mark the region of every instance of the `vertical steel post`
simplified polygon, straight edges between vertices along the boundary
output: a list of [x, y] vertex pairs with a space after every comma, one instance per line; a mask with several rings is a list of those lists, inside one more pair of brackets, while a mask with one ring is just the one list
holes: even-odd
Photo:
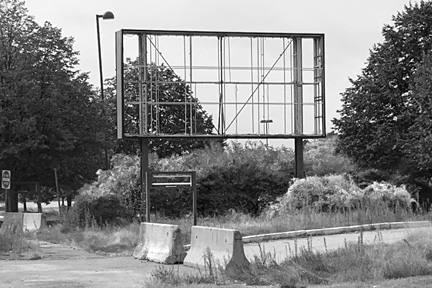
[[[149, 133], [148, 112], [148, 94], [149, 90], [148, 83], [147, 51], [147, 34], [139, 34], [139, 57], [138, 61], [139, 65], [139, 106], [139, 125], [140, 135], [146, 135]], [[140, 165], [141, 179], [141, 198], [143, 202], [145, 198], [145, 221], [150, 223], [150, 192], [148, 180], [149, 164], [149, 138], [140, 138], [141, 161]], [[141, 221], [144, 221], [143, 205], [141, 205], [140, 213]]]
[[148, 180], [149, 165], [148, 148], [149, 141], [148, 138], [140, 138], [141, 156], [140, 170], [141, 176], [141, 195], [142, 203], [145, 198], [145, 208], [146, 215], [144, 220], [144, 206], [141, 204], [140, 211], [140, 217], [142, 222], [150, 222], [150, 197], [149, 192], [150, 192]]
[[[303, 135], [303, 96], [302, 53], [302, 38], [293, 38], [293, 47], [294, 53], [293, 57], [294, 71], [294, 123], [294, 134], [297, 136]], [[303, 140], [301, 137], [295, 137], [295, 178], [304, 178], [303, 146]]]
[[196, 171], [193, 171], [192, 174], [192, 184], [193, 202], [193, 225], [196, 226], [197, 224], [197, 197], [196, 180]]
[[301, 138], [295, 138], [295, 177], [298, 178], [304, 178], [304, 170], [303, 151], [303, 139]]

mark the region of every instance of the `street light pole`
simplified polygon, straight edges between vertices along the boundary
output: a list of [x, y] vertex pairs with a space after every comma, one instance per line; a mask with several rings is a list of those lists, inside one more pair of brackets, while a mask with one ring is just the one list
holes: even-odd
[[[268, 119], [264, 119], [260, 121], [260, 123], [264, 123], [265, 125], [265, 133], [268, 137], [269, 131], [269, 124], [274, 122], [272, 121], [274, 120]], [[268, 138], [266, 138], [266, 147], [268, 150]]]
[[[114, 19], [114, 15], [112, 12], [108, 11], [101, 15], [96, 15], [97, 38], [98, 48], [99, 67], [100, 77], [100, 82], [101, 98], [103, 103], [104, 101], [104, 97], [103, 78], [102, 61], [101, 48], [100, 33], [99, 22], [99, 18], [103, 18], [101, 19], [106, 20]], [[109, 166], [108, 151], [106, 147], [104, 148], [105, 160], [105, 169], [109, 169]], [[104, 131], [104, 140], [106, 140], [106, 131]], [[103, 116], [105, 113], [105, 111], [103, 111]]]

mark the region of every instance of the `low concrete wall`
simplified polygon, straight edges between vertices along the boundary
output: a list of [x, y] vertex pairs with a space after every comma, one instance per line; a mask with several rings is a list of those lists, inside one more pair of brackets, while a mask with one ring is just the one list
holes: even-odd
[[179, 225], [174, 225], [150, 223], [141, 223], [140, 228], [138, 244], [134, 251], [133, 256], [140, 260], [146, 260], [166, 264], [182, 263], [186, 253], [183, 247]]
[[250, 263], [245, 256], [243, 248], [242, 236], [239, 231], [231, 229], [224, 229], [199, 226], [193, 226], [191, 229], [191, 246], [184, 261], [185, 265], [190, 266], [209, 267], [208, 261], [212, 261], [212, 266], [217, 265], [226, 266], [227, 269], [236, 269], [248, 267]]

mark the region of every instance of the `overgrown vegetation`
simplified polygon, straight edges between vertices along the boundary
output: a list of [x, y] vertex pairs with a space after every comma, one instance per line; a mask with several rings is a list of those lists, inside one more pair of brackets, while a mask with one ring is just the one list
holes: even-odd
[[329, 212], [341, 212], [361, 209], [381, 204], [395, 210], [400, 209], [410, 210], [416, 202], [411, 196], [404, 185], [398, 187], [392, 184], [384, 182], [374, 182], [363, 189], [359, 188], [349, 175], [330, 175], [320, 177], [314, 176], [301, 179], [296, 179], [290, 187], [285, 195], [277, 200], [277, 204], [273, 205], [270, 209], [276, 209], [279, 213], [283, 212], [287, 213], [302, 209], [308, 209], [316, 211]]
[[[226, 214], [232, 210], [257, 216], [277, 199], [285, 193], [294, 174], [294, 154], [292, 150], [287, 148], [272, 148], [260, 143], [249, 142], [243, 145], [235, 142], [225, 148], [216, 145], [181, 155], [177, 155], [166, 158], [159, 158], [153, 153], [150, 158], [150, 169], [154, 171], [197, 171], [198, 212], [201, 216], [220, 215]], [[80, 191], [80, 195], [89, 195], [95, 199], [108, 194], [117, 195], [126, 209], [128, 215], [135, 215], [141, 212], [141, 207], [146, 204], [141, 198], [139, 160], [137, 156], [118, 154], [112, 158], [113, 169], [99, 172], [98, 180], [89, 185], [85, 185]], [[327, 141], [319, 140], [306, 142], [306, 148], [305, 163], [308, 175], [324, 175], [330, 173], [344, 173], [351, 167], [348, 160], [342, 156], [334, 153], [334, 137]], [[192, 196], [190, 191], [186, 189], [151, 191], [151, 211], [169, 217], [180, 217], [191, 213]]]
[[321, 253], [313, 250], [312, 242], [308, 241], [308, 247], [288, 247], [289, 253], [284, 261], [278, 262], [275, 255], [262, 249], [260, 255], [256, 255], [252, 261], [249, 269], [237, 270], [233, 273], [219, 266], [207, 266], [204, 273], [199, 272], [199, 276], [181, 275], [172, 268], [159, 267], [152, 274], [154, 282], [163, 284], [174, 285], [197, 284], [203, 283], [224, 284], [240, 281], [252, 285], [279, 285], [283, 287], [304, 287], [311, 284], [340, 283], [348, 283], [371, 281], [381, 281], [387, 279], [395, 279], [413, 276], [432, 274], [432, 236], [430, 232], [424, 232], [410, 235], [403, 241], [389, 245], [381, 242], [380, 232], [378, 230], [376, 243], [372, 245], [365, 245], [363, 241], [363, 233], [359, 235], [357, 243], [348, 243], [342, 248], [336, 250]]
[[7, 260], [20, 259], [41, 259], [41, 252], [38, 241], [30, 239], [21, 233], [4, 233], [0, 232], [0, 260], [7, 259]]

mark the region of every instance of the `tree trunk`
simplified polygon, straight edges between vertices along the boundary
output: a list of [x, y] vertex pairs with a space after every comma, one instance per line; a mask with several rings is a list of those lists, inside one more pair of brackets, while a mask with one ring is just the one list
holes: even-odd
[[44, 213], [42, 212], [41, 197], [39, 187], [38, 183], [37, 185], [36, 183], [37, 200], [38, 213]]
[[23, 212], [27, 212], [26, 199], [25, 195], [23, 195], [22, 198], [23, 208]]
[[70, 194], [68, 195], [67, 196], [67, 204], [68, 210], [71, 206], [72, 208], [72, 195]]

